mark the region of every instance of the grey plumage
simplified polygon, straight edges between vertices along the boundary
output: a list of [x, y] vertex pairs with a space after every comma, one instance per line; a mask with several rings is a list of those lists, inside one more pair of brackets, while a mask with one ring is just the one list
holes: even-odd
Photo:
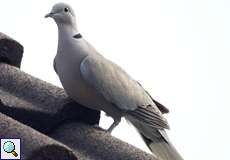
[[150, 95], [138, 82], [133, 79], [120, 67], [101, 55], [79, 34], [75, 19], [75, 14], [72, 8], [68, 4], [60, 3], [53, 6], [51, 13], [47, 14], [46, 17], [52, 17], [55, 21], [58, 27], [59, 38], [58, 39], [58, 50], [54, 62], [54, 68], [59, 77], [62, 84], [68, 95], [79, 103], [93, 109], [106, 111], [105, 112], [115, 120], [108, 130], [110, 132], [119, 124], [121, 117], [125, 117], [129, 121], [135, 126], [142, 136], [145, 142], [156, 156], [163, 160], [180, 160], [182, 159], [170, 142], [164, 130], [169, 128], [167, 120], [163, 117], [162, 113], [167, 113], [168, 109], [153, 99]]

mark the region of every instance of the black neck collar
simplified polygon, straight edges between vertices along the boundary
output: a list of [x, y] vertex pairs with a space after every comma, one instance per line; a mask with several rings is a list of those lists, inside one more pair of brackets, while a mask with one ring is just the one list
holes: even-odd
[[82, 38], [82, 35], [79, 33], [75, 35], [74, 34], [73, 38], [78, 39]]

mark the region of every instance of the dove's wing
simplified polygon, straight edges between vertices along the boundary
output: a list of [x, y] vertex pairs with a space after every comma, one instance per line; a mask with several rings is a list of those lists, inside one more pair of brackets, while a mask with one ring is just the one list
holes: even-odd
[[83, 77], [85, 81], [86, 81], [100, 93], [104, 96], [106, 100], [114, 104], [120, 109], [125, 112], [129, 113], [137, 119], [155, 128], [163, 129], [164, 128], [169, 128], [166, 120], [161, 113], [146, 91], [134, 80], [123, 70], [117, 65], [101, 56], [102, 55], [94, 55], [92, 56], [88, 56], [81, 62], [80, 66], [80, 70]]
[[[150, 97], [154, 103], [155, 103], [158, 108], [163, 114], [168, 113], [169, 113], [169, 109], [157, 101], [152, 98], [152, 96], [148, 93], [149, 92], [145, 90], [145, 91]], [[137, 82], [142, 88], [142, 85], [137, 81]], [[143, 89], [144, 89], [144, 88], [143, 87]]]

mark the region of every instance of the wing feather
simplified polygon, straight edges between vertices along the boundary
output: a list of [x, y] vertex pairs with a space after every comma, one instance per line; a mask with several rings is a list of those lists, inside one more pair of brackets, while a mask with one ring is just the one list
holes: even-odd
[[168, 124], [165, 118], [163, 117], [161, 112], [147, 92], [134, 80], [123, 70], [119, 66], [99, 55], [94, 55], [92, 56], [88, 56], [81, 62], [80, 69], [82, 75], [85, 81], [89, 83], [93, 87], [101, 94], [105, 97], [105, 99], [114, 104], [120, 109], [136, 118], [137, 119], [154, 128], [158, 128], [160, 129], [164, 128], [168, 128]]

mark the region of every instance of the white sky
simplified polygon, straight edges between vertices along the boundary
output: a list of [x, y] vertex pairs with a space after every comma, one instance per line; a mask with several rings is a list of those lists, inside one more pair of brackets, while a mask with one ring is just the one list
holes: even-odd
[[[186, 160], [230, 160], [229, 148], [230, 140], [229, 114], [230, 76], [229, 65], [230, 53], [230, 1], [224, 0], [166, 0], [162, 1], [144, 0], [118, 0], [114, 1], [102, 0], [66, 0], [75, 10], [80, 31], [85, 38], [92, 44], [105, 56], [120, 65], [146, 88], [154, 98], [167, 106], [170, 110], [170, 114], [166, 116], [171, 126], [171, 130], [167, 133], [178, 150]], [[51, 0], [47, 1], [11, 0], [1, 0], [0, 21], [1, 21], [0, 30], [14, 38], [24, 45], [25, 49], [22, 68], [26, 72], [56, 85], [60, 85], [58, 78], [53, 70], [52, 63], [57, 49], [57, 27], [51, 19], [43, 19], [44, 15], [50, 11], [52, 6], [59, 1]], [[147, 149], [135, 130], [124, 121], [114, 130], [113, 135], [138, 147], [147, 151]], [[102, 118], [102, 127], [108, 127], [112, 121], [107, 118]]]

